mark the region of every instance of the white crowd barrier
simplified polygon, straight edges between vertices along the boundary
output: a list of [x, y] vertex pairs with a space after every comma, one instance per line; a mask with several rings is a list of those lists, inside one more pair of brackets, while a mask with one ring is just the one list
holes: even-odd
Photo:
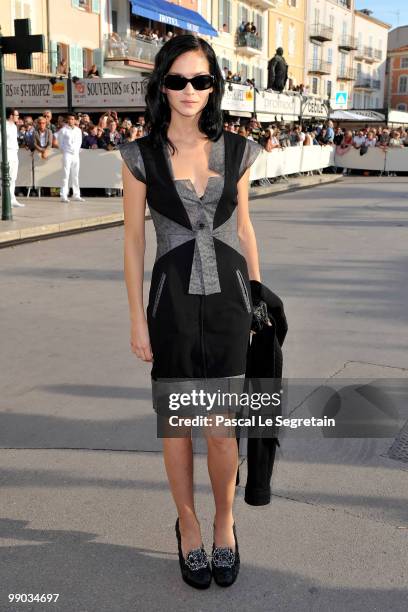
[[391, 148], [387, 150], [385, 158], [385, 166], [384, 170], [386, 171], [399, 172], [397, 171], [408, 172], [408, 148]]
[[351, 169], [372, 170], [377, 171], [384, 171], [386, 154], [384, 150], [378, 147], [370, 147], [364, 155], [360, 155], [359, 149], [351, 149], [343, 154], [335, 154], [335, 165], [339, 167]]
[[[16, 187], [24, 186], [28, 187], [32, 186], [33, 176], [33, 160], [32, 155], [30, 151], [26, 149], [20, 149], [18, 153], [19, 164], [18, 168], [18, 172], [16, 180]], [[0, 150], [0, 161], [2, 160], [1, 149]], [[1, 165], [0, 167], [0, 178], [1, 176]]]
[[408, 148], [389, 148], [383, 149], [379, 147], [370, 147], [365, 155], [360, 155], [359, 150], [353, 149], [348, 150], [344, 155], [335, 154], [335, 166], [351, 169], [381, 171], [404, 172], [408, 172]]
[[275, 149], [270, 152], [264, 151], [257, 159], [251, 167], [250, 174], [250, 180], [255, 180], [267, 177], [272, 178], [285, 175], [316, 170], [334, 165], [334, 148], [330, 146], [299, 146], [295, 147], [289, 147], [282, 149]]
[[[121, 158], [119, 151], [108, 151], [101, 149], [80, 149], [80, 159], [79, 182], [81, 188], [122, 188]], [[42, 159], [36, 152], [34, 155], [34, 181], [35, 187], [60, 187], [63, 173], [63, 168], [62, 153], [57, 149], [52, 149], [49, 156], [46, 160]]]
[[[361, 156], [358, 150], [352, 149], [341, 155], [337, 154], [334, 146], [305, 146], [289, 147], [261, 153], [251, 167], [250, 180], [256, 180], [266, 177], [270, 178], [315, 170], [332, 166], [342, 167], [352, 169], [386, 171], [408, 171], [408, 148], [390, 148], [385, 151], [377, 147], [369, 148], [366, 154]], [[122, 159], [119, 151], [92, 150], [80, 149], [80, 169], [79, 180], [81, 188], [105, 188], [122, 189]], [[36, 153], [32, 155], [29, 150], [19, 149], [19, 167], [16, 186], [60, 187], [62, 179], [62, 153], [57, 149], [51, 149], [48, 159], [44, 160]]]

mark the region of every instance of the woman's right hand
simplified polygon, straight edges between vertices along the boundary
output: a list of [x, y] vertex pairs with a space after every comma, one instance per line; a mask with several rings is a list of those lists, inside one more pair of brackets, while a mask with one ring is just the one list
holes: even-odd
[[136, 324], [132, 324], [131, 329], [131, 334], [130, 343], [132, 352], [138, 357], [144, 361], [151, 362], [153, 361], [153, 356], [151, 347], [149, 334], [147, 322], [146, 317], [143, 321]]

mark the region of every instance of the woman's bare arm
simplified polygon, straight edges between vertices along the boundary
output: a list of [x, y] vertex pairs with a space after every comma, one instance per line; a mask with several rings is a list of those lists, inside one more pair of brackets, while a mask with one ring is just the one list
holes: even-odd
[[124, 226], [124, 273], [129, 305], [131, 329], [131, 343], [132, 351], [140, 358], [146, 361], [152, 361], [152, 354], [143, 302], [144, 256], [145, 252], [145, 218], [146, 196], [146, 185], [134, 177], [125, 163], [123, 161], [122, 166], [123, 194]]
[[248, 197], [250, 168], [248, 168], [240, 179], [237, 184], [238, 191], [237, 230], [244, 255], [247, 263], [249, 276], [250, 280], [255, 280], [260, 281], [259, 257], [254, 229], [250, 218]]

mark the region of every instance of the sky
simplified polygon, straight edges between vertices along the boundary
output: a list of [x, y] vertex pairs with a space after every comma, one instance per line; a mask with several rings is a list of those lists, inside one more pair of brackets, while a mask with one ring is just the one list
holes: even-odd
[[[373, 11], [372, 16], [390, 24], [394, 28], [403, 25], [408, 25], [408, 4], [407, 0], [389, 0], [388, 3], [383, 0], [355, 0], [355, 5], [356, 9], [360, 9], [365, 8]], [[396, 13], [399, 12], [399, 17]]]

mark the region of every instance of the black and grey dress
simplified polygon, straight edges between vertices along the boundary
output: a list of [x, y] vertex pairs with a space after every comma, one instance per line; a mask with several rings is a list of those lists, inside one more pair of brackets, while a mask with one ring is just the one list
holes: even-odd
[[234, 133], [224, 131], [217, 141], [213, 140], [208, 167], [218, 175], [210, 176], [203, 196], [199, 197], [190, 179], [175, 179], [169, 153], [166, 147], [154, 148], [149, 135], [120, 146], [120, 153], [133, 175], [146, 184], [146, 197], [157, 236], [157, 250], [153, 269], [146, 314], [153, 356], [151, 373], [154, 405], [155, 401], [155, 383], [156, 379], [185, 378], [198, 379], [244, 376], [253, 309], [246, 259], [241, 251], [237, 230], [237, 182], [263, 149], [259, 144]]

